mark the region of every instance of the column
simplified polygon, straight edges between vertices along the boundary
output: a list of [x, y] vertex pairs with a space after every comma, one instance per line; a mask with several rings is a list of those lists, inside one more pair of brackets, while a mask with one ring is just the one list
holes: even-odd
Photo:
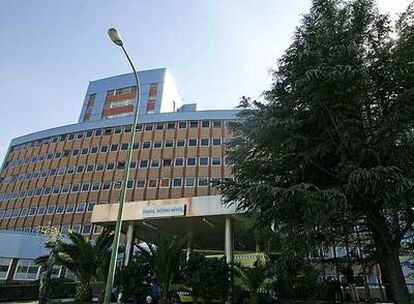
[[191, 237], [187, 242], [186, 257], [186, 261], [189, 261], [192, 251]]
[[234, 248], [233, 229], [233, 224], [231, 218], [226, 218], [225, 221], [225, 250], [226, 262], [229, 263], [233, 262], [234, 254]]
[[126, 241], [125, 252], [124, 265], [127, 266], [129, 262], [132, 252], [132, 248], [134, 240], [134, 227], [133, 223], [129, 223], [131, 224], [128, 224], [128, 228], [126, 236]]

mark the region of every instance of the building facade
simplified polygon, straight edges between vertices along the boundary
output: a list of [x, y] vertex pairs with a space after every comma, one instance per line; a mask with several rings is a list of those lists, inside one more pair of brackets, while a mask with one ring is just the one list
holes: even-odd
[[[129, 139], [131, 135], [132, 116], [136, 93], [133, 74], [127, 74], [90, 82], [80, 114], [78, 123], [37, 132], [13, 139], [3, 162], [0, 177], [0, 230], [24, 233], [36, 233], [39, 226], [58, 226], [64, 235], [70, 229], [91, 237], [100, 233], [102, 226], [91, 222], [93, 206], [116, 204], [119, 200]], [[141, 83], [141, 101], [139, 123], [133, 147], [133, 158], [126, 202], [134, 202], [216, 196], [217, 192], [215, 185], [230, 174], [224, 155], [224, 144], [231, 136], [227, 124], [236, 117], [236, 110], [219, 110], [197, 111], [195, 103], [184, 105], [168, 69], [157, 69], [139, 72]], [[3, 265], [9, 261], [0, 260]]]

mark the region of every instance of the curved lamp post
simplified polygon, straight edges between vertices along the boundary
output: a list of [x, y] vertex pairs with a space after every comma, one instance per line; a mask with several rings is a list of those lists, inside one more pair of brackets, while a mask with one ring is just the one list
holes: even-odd
[[[121, 47], [134, 73], [136, 85], [136, 103], [134, 107], [133, 116], [134, 118], [132, 126], [131, 135], [127, 152], [127, 157], [126, 159], [122, 187], [120, 195], [119, 206], [112, 249], [109, 270], [105, 290], [104, 304], [110, 304], [112, 288], [115, 274], [118, 252], [119, 240], [121, 231], [122, 221], [123, 207], [126, 200], [127, 192], [127, 187], [130, 171], [130, 166], [132, 158], [133, 146], [135, 140], [136, 128], [138, 123], [138, 119], [140, 103], [140, 91], [141, 93], [139, 78], [138, 74], [127, 52], [124, 47], [122, 39], [115, 28], [109, 28], [108, 33], [111, 40], [117, 45]], [[129, 252], [125, 252], [125, 254], [129, 254]]]

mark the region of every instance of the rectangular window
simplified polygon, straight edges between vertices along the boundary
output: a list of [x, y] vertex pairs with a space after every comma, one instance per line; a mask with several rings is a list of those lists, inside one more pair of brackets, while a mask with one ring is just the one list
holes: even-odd
[[114, 170], [115, 166], [115, 163], [113, 162], [111, 162], [107, 164], [107, 170]]
[[174, 141], [172, 140], [166, 140], [165, 143], [164, 147], [165, 146], [167, 148], [173, 147], [174, 145]]
[[202, 138], [200, 141], [200, 146], [209, 146], [209, 138]]
[[61, 187], [60, 185], [55, 185], [54, 187], [53, 185], [53, 190], [52, 194], [56, 195], [60, 193]]
[[133, 145], [133, 148], [134, 150], [139, 149], [140, 145], [140, 143], [139, 142], [135, 142]]
[[83, 155], [84, 155], [88, 154], [89, 150], [89, 148], [82, 148], [81, 153]]
[[95, 146], [91, 148], [90, 153], [93, 154], [97, 153], [98, 151], [98, 146]]
[[205, 120], [204, 119], [201, 123], [202, 128], [209, 128], [210, 126], [210, 121]]
[[221, 128], [222, 124], [222, 123], [223, 122], [219, 121], [215, 120], [217, 121], [213, 121], [213, 128]]
[[128, 125], [124, 127], [124, 133], [130, 133], [132, 129], [132, 126], [130, 125]]
[[102, 190], [109, 190], [111, 187], [111, 183], [110, 181], [107, 181], [103, 182], [102, 186]]
[[194, 157], [189, 157], [191, 158], [187, 158], [187, 166], [195, 166], [196, 164], [196, 158]]
[[92, 189], [90, 190], [95, 191], [99, 191], [100, 187], [100, 182], [94, 182], [92, 185]]
[[55, 168], [51, 169], [49, 172], [49, 176], [55, 176], [57, 173], [57, 169]]
[[128, 180], [127, 184], [127, 188], [129, 189], [133, 189], [134, 187], [134, 180]]
[[105, 166], [105, 163], [98, 163], [96, 167], [96, 171], [103, 171]]
[[199, 160], [199, 165], [202, 166], [208, 166], [208, 157], [200, 157]]
[[220, 178], [216, 177], [212, 178], [210, 180], [210, 185], [213, 187], [215, 187], [219, 185], [221, 180]]
[[76, 208], [76, 213], [84, 213], [86, 209], [86, 203], [79, 203]]
[[190, 121], [190, 128], [198, 128], [198, 121]]
[[93, 172], [94, 170], [94, 164], [88, 164], [86, 168], [86, 172]]
[[157, 186], [157, 184], [158, 180], [156, 179], [149, 179], [148, 184], [148, 188], [156, 188]]
[[94, 207], [95, 203], [88, 203], [87, 206], [86, 212], [92, 212]]
[[116, 134], [120, 134], [122, 131], [122, 127], [116, 127], [114, 133]]
[[171, 167], [172, 163], [172, 159], [168, 159], [164, 158], [163, 161], [163, 167]]
[[160, 163], [159, 159], [152, 159], [151, 162], [151, 168], [158, 168], [160, 164]]
[[142, 149], [149, 149], [151, 146], [151, 142], [149, 141], [144, 141], [142, 144]]
[[204, 177], [200, 177], [199, 179], [198, 177], [198, 186], [201, 187], [207, 187], [208, 185], [208, 178]]
[[82, 139], [83, 137], [83, 132], [81, 132], [77, 134], [76, 138], [78, 139]]
[[172, 186], [175, 187], [173, 188], [182, 187], [182, 178], [175, 178], [174, 177], [173, 182]]
[[72, 156], [76, 156], [79, 155], [80, 151], [80, 149], [75, 149], [73, 150], [72, 151]]
[[118, 144], [114, 144], [112, 145], [111, 146], [110, 152], [111, 150], [111, 152], [115, 152], [118, 151]]
[[73, 183], [71, 191], [74, 192], [79, 192], [80, 188], [80, 184], [78, 183], [74, 184]]
[[122, 143], [121, 147], [121, 151], [125, 151], [128, 150], [129, 144], [127, 143]]
[[148, 160], [140, 160], [140, 163], [139, 168], [147, 168], [148, 166]]
[[70, 184], [66, 184], [62, 186], [62, 190], [61, 193], [64, 194], [69, 192], [70, 188]]
[[95, 132], [95, 137], [103, 135], [102, 134], [102, 129], [96, 129]]
[[221, 157], [212, 157], [211, 162], [212, 165], [215, 166], [221, 166]]
[[25, 207], [21, 209], [20, 217], [24, 217], [28, 215], [29, 208], [27, 207]]
[[179, 167], [184, 165], [184, 158], [180, 157], [181, 158], [177, 158], [175, 159], [175, 163], [174, 165], [178, 167]]
[[197, 139], [188, 139], [188, 145], [189, 147], [193, 147], [197, 146]]
[[68, 167], [66, 173], [67, 174], [73, 174], [75, 170], [75, 167]]
[[88, 138], [92, 137], [93, 133], [93, 131], [92, 130], [88, 130], [86, 133], [86, 138]]
[[66, 213], [73, 213], [75, 209], [75, 205], [73, 204], [68, 204], [66, 207]]
[[185, 145], [185, 139], [178, 139], [177, 142], [176, 146], [179, 147], [184, 147]]
[[62, 167], [58, 169], [57, 175], [60, 176], [64, 175], [66, 170], [66, 167]]
[[14, 280], [34, 281], [38, 279], [40, 268], [40, 266], [37, 266], [34, 260], [24, 259], [19, 259], [17, 265], [16, 270], [14, 274]]
[[104, 145], [100, 147], [100, 151], [101, 153], [105, 153], [108, 152], [108, 145]]
[[46, 208], [45, 206], [39, 206], [37, 210], [37, 215], [43, 215], [45, 214]]
[[47, 211], [46, 214], [50, 215], [54, 213], [55, 211], [55, 207], [54, 205], [50, 205], [47, 207]]
[[153, 147], [153, 148], [158, 149], [162, 147], [162, 141], [158, 140], [156, 140], [155, 142], [154, 140]]
[[169, 122], [167, 125], [167, 129], [175, 129], [176, 127], [176, 123], [174, 122]]
[[92, 229], [92, 225], [91, 224], [87, 224], [85, 225], [84, 225], [82, 230], [82, 234], [88, 235], [90, 234]]
[[117, 190], [118, 190], [122, 188], [123, 181], [121, 180], [117, 180], [119, 181], [115, 181], [113, 185], [113, 188]]
[[136, 188], [145, 188], [146, 180], [144, 179], [138, 179], [136, 182]]
[[152, 131], [153, 129], [153, 125], [152, 124], [148, 124], [146, 125], [145, 126], [145, 131]]
[[34, 216], [37, 212], [37, 207], [31, 207], [29, 210], [29, 216]]
[[7, 278], [11, 264], [12, 260], [12, 258], [0, 258], [0, 280], [4, 280]]
[[212, 145], [215, 146], [220, 146], [221, 144], [221, 138], [213, 138], [212, 141]]
[[169, 188], [170, 186], [170, 179], [168, 178], [162, 178], [160, 182], [160, 187], [163, 188]]
[[84, 183], [83, 185], [82, 183], [82, 187], [81, 191], [84, 192], [88, 192], [90, 187], [90, 184], [88, 183]]
[[156, 126], [156, 130], [163, 130], [164, 128], [164, 124], [162, 123], [157, 123]]
[[65, 208], [66, 207], [62, 204], [58, 204], [60, 205], [57, 205], [56, 212], [56, 214], [62, 214], [64, 212]]

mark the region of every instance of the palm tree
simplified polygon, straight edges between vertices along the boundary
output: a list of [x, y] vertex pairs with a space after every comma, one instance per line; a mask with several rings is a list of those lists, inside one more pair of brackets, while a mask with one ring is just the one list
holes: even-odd
[[141, 256], [149, 265], [156, 278], [160, 291], [160, 304], [168, 304], [168, 299], [171, 293], [173, 280], [178, 276], [180, 267], [180, 262], [182, 254], [182, 251], [187, 241], [187, 237], [181, 237], [165, 235], [160, 235], [154, 242], [154, 244], [145, 243], [145, 246], [141, 245], [138, 246]]
[[109, 258], [111, 245], [113, 240], [113, 236], [110, 232], [110, 230], [104, 230], [95, 241], [88, 240], [81, 234], [74, 232], [69, 232], [69, 238], [70, 242], [65, 243], [61, 242], [60, 250], [57, 256], [57, 263], [63, 266], [75, 274], [80, 283], [75, 294], [75, 301], [92, 302], [92, 292], [90, 284], [93, 278], [97, 278], [102, 267], [105, 267], [105, 263]]
[[241, 266], [237, 266], [237, 274], [238, 276], [249, 293], [250, 297], [250, 303], [255, 304], [260, 303], [259, 292], [263, 286], [265, 282], [269, 277], [269, 265], [266, 263], [261, 263], [260, 261], [256, 261], [252, 267]]

